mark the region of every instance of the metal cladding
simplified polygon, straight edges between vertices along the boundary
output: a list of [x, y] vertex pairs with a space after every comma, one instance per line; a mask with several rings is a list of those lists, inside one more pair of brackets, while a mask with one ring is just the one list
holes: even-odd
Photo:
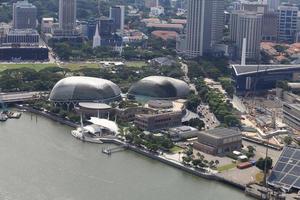
[[108, 102], [120, 99], [121, 97], [121, 91], [119, 87], [111, 81], [105, 79], [90, 77], [73, 76], [75, 77], [71, 77], [65, 78], [61, 80], [55, 85], [50, 94], [50, 100], [56, 102]]
[[130, 88], [128, 92], [129, 96], [142, 96], [160, 99], [170, 99], [183, 98], [187, 97], [190, 91], [188, 84], [181, 80], [176, 79], [168, 77], [160, 76], [150, 76], [141, 80], [136, 83]]

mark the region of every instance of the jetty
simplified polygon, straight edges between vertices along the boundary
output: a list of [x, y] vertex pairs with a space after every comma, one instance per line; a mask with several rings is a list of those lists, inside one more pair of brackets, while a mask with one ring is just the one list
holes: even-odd
[[110, 154], [126, 150], [128, 147], [128, 145], [127, 144], [123, 144], [123, 145], [115, 147], [110, 148], [112, 147], [110, 147], [102, 148], [102, 153], [109, 155], [112, 155]]

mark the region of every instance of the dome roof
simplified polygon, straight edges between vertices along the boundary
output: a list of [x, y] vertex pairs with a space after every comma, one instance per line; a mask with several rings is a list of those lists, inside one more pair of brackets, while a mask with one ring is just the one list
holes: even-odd
[[50, 94], [50, 100], [56, 102], [64, 102], [79, 101], [102, 102], [107, 102], [115, 100], [120, 98], [121, 91], [119, 87], [111, 81], [105, 79], [90, 77], [73, 76], [75, 77], [70, 77], [62, 79], [55, 85]]
[[136, 83], [130, 88], [128, 92], [129, 96], [141, 96], [160, 99], [168, 99], [183, 98], [187, 97], [190, 91], [189, 85], [186, 83], [184, 81], [168, 77], [160, 76], [150, 76], [141, 80]]

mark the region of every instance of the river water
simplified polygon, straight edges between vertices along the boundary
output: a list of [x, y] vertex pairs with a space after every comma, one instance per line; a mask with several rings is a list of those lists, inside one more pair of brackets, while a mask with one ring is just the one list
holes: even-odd
[[101, 153], [102, 145], [84, 143], [72, 137], [70, 133], [71, 128], [41, 117], [24, 113], [20, 120], [10, 120], [0, 124], [0, 200], [122, 200], [180, 200], [184, 199], [195, 200], [235, 200], [250, 199], [240, 191], [223, 184], [193, 176], [159, 162], [129, 151], [116, 153], [109, 157]]

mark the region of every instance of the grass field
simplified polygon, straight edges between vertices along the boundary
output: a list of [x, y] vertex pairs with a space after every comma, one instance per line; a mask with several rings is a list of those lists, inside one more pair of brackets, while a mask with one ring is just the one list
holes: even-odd
[[8, 69], [12, 69], [27, 68], [36, 69], [34, 70], [39, 71], [45, 68], [50, 67], [56, 66], [56, 64], [49, 64], [35, 63], [29, 64], [29, 63], [27, 64], [0, 64], [0, 72], [5, 70]]
[[219, 167], [216, 169], [220, 172], [229, 170], [234, 168], [238, 165], [235, 163], [229, 163], [231, 164], [227, 164]]
[[[4, 64], [0, 64], [0, 72], [1, 72], [7, 69], [11, 69], [28, 68], [35, 69], [33, 70], [39, 71], [48, 67], [49, 67], [57, 66], [57, 64], [51, 63], [27, 63], [23, 64], [19, 63], [6, 63]], [[85, 68], [100, 68], [101, 66], [100, 64], [96, 63], [83, 63], [85, 62], [79, 63], [73, 63], [69, 62], [71, 63], [65, 63], [61, 65], [61, 67], [70, 69], [70, 70], [74, 71], [79, 70]], [[143, 61], [130, 61], [125, 63], [127, 67], [134, 67], [139, 68], [148, 64]]]
[[174, 146], [174, 147], [170, 149], [170, 152], [174, 154], [177, 153], [185, 151], [184, 150], [184, 149], [178, 146]]
[[125, 65], [129, 67], [134, 67], [139, 68], [143, 66], [147, 66], [148, 64], [144, 62], [146, 61], [127, 61], [129, 62], [125, 62]]

